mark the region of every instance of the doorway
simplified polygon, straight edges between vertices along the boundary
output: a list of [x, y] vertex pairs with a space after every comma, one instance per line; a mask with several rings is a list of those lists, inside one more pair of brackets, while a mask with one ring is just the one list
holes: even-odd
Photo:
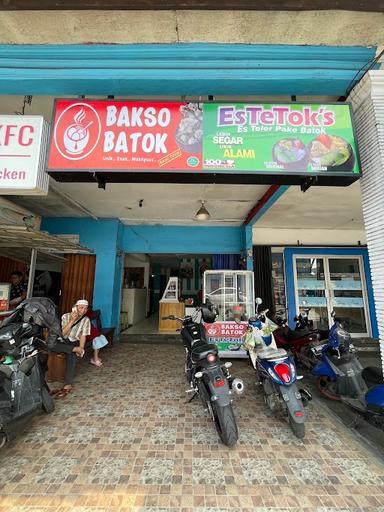
[[333, 324], [331, 314], [334, 310], [337, 317], [346, 322], [348, 328], [352, 336], [361, 337], [370, 336], [370, 327], [366, 285], [363, 268], [363, 260], [361, 256], [354, 256], [294, 255], [293, 261], [296, 307], [296, 314], [310, 307], [309, 318], [313, 321], [315, 328], [327, 329]]

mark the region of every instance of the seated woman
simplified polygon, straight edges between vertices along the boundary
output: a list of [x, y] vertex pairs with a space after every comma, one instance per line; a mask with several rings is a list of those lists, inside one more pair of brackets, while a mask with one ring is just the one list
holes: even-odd
[[90, 334], [86, 337], [86, 342], [92, 341], [92, 347], [94, 352], [93, 356], [90, 360], [91, 364], [97, 367], [101, 367], [103, 363], [99, 355], [99, 350], [109, 344], [106, 338], [97, 327], [93, 325], [92, 321], [96, 319], [95, 314], [90, 307], [86, 312], [86, 316], [90, 319]]

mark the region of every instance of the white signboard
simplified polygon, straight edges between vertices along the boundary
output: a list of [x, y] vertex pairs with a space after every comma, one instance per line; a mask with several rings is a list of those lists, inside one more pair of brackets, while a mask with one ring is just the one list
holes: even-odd
[[47, 195], [49, 179], [45, 169], [48, 139], [48, 125], [41, 116], [5, 115], [0, 115], [0, 195]]

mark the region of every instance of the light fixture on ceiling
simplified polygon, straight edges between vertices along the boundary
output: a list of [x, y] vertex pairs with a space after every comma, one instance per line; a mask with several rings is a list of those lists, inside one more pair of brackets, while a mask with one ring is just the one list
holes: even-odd
[[205, 205], [205, 203], [202, 199], [201, 201], [201, 205], [199, 209], [195, 215], [195, 218], [198, 220], [207, 220], [210, 218], [210, 214], [206, 208]]

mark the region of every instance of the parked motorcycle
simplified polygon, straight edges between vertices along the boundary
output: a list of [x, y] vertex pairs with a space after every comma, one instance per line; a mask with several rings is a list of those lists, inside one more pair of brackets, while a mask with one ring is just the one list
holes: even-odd
[[305, 422], [306, 416], [304, 408], [312, 398], [309, 392], [303, 389], [298, 389], [296, 381], [302, 377], [297, 376], [294, 358], [288, 355], [287, 351], [281, 348], [277, 348], [274, 336], [274, 332], [277, 326], [267, 317], [268, 309], [258, 312], [258, 306], [263, 302], [258, 298], [256, 302], [256, 314], [247, 321], [249, 325], [244, 341], [243, 347], [247, 350], [257, 375], [257, 382], [263, 390], [266, 403], [273, 413], [281, 413], [286, 416], [295, 436], [301, 439], [305, 437]]
[[363, 368], [356, 354], [356, 349], [351, 343], [351, 336], [343, 327], [342, 321], [338, 320], [333, 312], [334, 323], [330, 331], [327, 342], [312, 349], [315, 355], [321, 359], [312, 370], [312, 374], [316, 376], [316, 385], [321, 394], [327, 398], [334, 400], [340, 400], [348, 405], [374, 423], [384, 426], [384, 387], [382, 373], [380, 368], [370, 367]]
[[321, 340], [327, 339], [329, 331], [316, 329], [313, 328], [313, 322], [308, 319], [310, 308], [308, 308], [294, 318], [295, 324], [295, 329], [293, 330], [288, 326], [286, 315], [284, 310], [278, 311], [275, 316], [275, 320], [278, 327], [274, 332], [274, 335], [277, 347], [285, 349], [294, 356], [296, 362], [301, 364], [308, 369], [312, 369], [317, 363], [318, 359], [313, 352], [312, 348], [319, 344]]
[[[229, 369], [232, 365], [231, 361], [221, 364], [216, 345], [207, 343], [205, 331], [202, 321], [206, 323], [214, 323], [217, 313], [211, 304], [206, 304], [197, 309], [196, 317], [187, 316], [183, 318], [179, 318], [172, 315], [162, 318], [172, 320], [178, 320], [182, 325], [180, 333], [186, 351], [185, 366], [185, 373], [190, 386], [186, 393], [193, 393], [191, 400], [198, 396], [214, 422], [216, 429], [221, 440], [226, 446], [232, 446], [238, 441], [238, 431], [235, 418], [231, 404], [233, 393], [240, 394], [244, 391], [244, 385], [242, 379], [235, 379], [229, 374]], [[199, 314], [201, 321], [196, 321]]]
[[17, 434], [27, 427], [33, 415], [42, 410], [50, 414], [54, 409], [54, 403], [44, 376], [47, 366], [47, 344], [42, 340], [43, 328], [46, 327], [50, 329], [48, 343], [52, 345], [61, 334], [60, 323], [54, 303], [50, 299], [42, 298], [24, 300], [15, 310], [1, 314], [9, 316], [3, 320], [0, 329], [0, 449], [8, 441], [15, 438]]

